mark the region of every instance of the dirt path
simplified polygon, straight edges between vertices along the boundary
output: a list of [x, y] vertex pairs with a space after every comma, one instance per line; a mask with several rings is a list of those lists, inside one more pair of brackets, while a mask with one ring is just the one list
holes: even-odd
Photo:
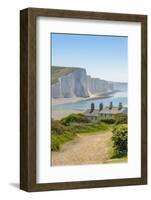
[[97, 132], [99, 133], [86, 135], [84, 134], [79, 134], [77, 138], [61, 146], [60, 151], [58, 152], [53, 152], [52, 155], [52, 165], [71, 165], [86, 164], [103, 163], [109, 159], [109, 150], [111, 143], [112, 132]]

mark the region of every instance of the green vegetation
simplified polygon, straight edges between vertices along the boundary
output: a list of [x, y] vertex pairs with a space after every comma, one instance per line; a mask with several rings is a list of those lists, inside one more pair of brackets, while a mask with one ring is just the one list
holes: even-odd
[[127, 156], [122, 156], [124, 157], [115, 158], [117, 157], [113, 158], [112, 158], [106, 161], [105, 163], [121, 163], [124, 162], [122, 163], [127, 162], [127, 158], [128, 160]]
[[92, 134], [100, 131], [104, 132], [109, 130], [113, 132], [112, 141], [111, 140], [110, 159], [106, 162], [108, 163], [125, 162], [127, 159], [127, 128], [127, 115], [123, 114], [118, 114], [111, 117], [105, 117], [105, 118], [93, 121], [89, 120], [85, 115], [81, 114], [70, 114], [70, 115], [60, 120], [54, 120], [52, 119], [51, 127], [52, 131], [51, 144], [51, 150], [54, 151], [58, 151], [60, 147], [60, 145], [73, 139], [78, 135], [76, 134], [84, 134], [84, 133], [88, 134], [88, 133]]
[[52, 73], [51, 80], [51, 84], [57, 83], [59, 78], [68, 74], [71, 73], [77, 69], [80, 69], [78, 68], [65, 67], [53, 66], [51, 68], [51, 75]]
[[101, 118], [101, 121], [108, 124], [127, 124], [127, 115], [125, 114], [115, 114], [117, 115], [107, 117]]
[[112, 152], [113, 150], [111, 158], [116, 158], [127, 157], [127, 143], [128, 133], [127, 124], [121, 124], [123, 125], [118, 125], [114, 128], [112, 132], [113, 132], [112, 141], [113, 141]]
[[69, 125], [69, 124], [74, 122], [83, 123], [88, 123], [91, 121], [82, 114], [70, 114], [70, 115], [66, 117], [61, 120], [61, 123], [65, 125]]
[[60, 146], [60, 144], [62, 144], [71, 140], [75, 138], [77, 136], [75, 134], [71, 133], [65, 133], [67, 134], [60, 135], [56, 134], [52, 134], [51, 140], [52, 140], [51, 150], [54, 151], [55, 151], [59, 150]]
[[127, 115], [125, 114], [116, 114], [115, 117], [115, 123], [118, 124], [127, 124]]
[[102, 122], [100, 120], [96, 121], [92, 121], [88, 120], [86, 116], [82, 114], [72, 114], [66, 117], [61, 120], [53, 120], [52, 118], [51, 129], [52, 133], [51, 142], [51, 147], [52, 151], [54, 151], [59, 150], [60, 146], [60, 144], [62, 144], [76, 137], [78, 133], [82, 134], [83, 133], [90, 133], [94, 132], [95, 133], [98, 131], [105, 131], [110, 129], [112, 125], [110, 127], [109, 125]]

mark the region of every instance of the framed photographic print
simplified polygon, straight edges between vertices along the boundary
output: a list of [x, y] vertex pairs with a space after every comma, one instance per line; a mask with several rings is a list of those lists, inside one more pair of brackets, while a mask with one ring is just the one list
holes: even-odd
[[109, 13], [81, 11], [28, 8], [20, 11], [20, 101], [20, 188], [26, 191], [37, 191], [71, 189], [115, 186], [136, 185], [147, 184], [147, 15]]

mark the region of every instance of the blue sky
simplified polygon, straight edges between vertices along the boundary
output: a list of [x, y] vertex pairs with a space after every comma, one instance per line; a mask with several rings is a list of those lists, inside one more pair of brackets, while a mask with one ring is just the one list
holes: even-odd
[[81, 35], [79, 34], [69, 34], [51, 33], [52, 42], [51, 46], [52, 50], [52, 65], [59, 66], [77, 67], [81, 67], [86, 69], [88, 75], [106, 80], [114, 81], [127, 82], [128, 78], [128, 37], [112, 36]]

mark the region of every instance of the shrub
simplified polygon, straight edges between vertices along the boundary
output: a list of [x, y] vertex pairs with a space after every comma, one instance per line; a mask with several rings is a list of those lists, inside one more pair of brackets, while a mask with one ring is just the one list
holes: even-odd
[[114, 124], [116, 121], [114, 117], [110, 118], [101, 118], [101, 121], [108, 124]]
[[100, 120], [105, 123], [110, 124], [127, 124], [127, 115], [125, 114], [116, 114], [114, 115], [110, 117], [111, 116], [105, 117], [101, 117], [101, 119]]
[[63, 126], [59, 120], [53, 120], [52, 118], [51, 122], [51, 126], [52, 134], [56, 134], [54, 133], [59, 134], [64, 134], [65, 131], [67, 131], [67, 129], [64, 125]]
[[127, 124], [127, 115], [125, 114], [116, 114], [115, 117], [115, 123], [118, 124]]
[[112, 139], [113, 142], [114, 154], [119, 155], [127, 155], [127, 138], [128, 136], [127, 125], [119, 125], [121, 126], [117, 126], [115, 129], [114, 127]]
[[70, 123], [74, 122], [85, 123], [89, 123], [90, 121], [85, 115], [81, 114], [70, 114], [70, 115], [62, 119], [61, 122], [63, 125], [68, 125]]
[[51, 139], [51, 149], [52, 151], [56, 151], [59, 150], [60, 146], [60, 142], [57, 135], [56, 134], [52, 134]]

